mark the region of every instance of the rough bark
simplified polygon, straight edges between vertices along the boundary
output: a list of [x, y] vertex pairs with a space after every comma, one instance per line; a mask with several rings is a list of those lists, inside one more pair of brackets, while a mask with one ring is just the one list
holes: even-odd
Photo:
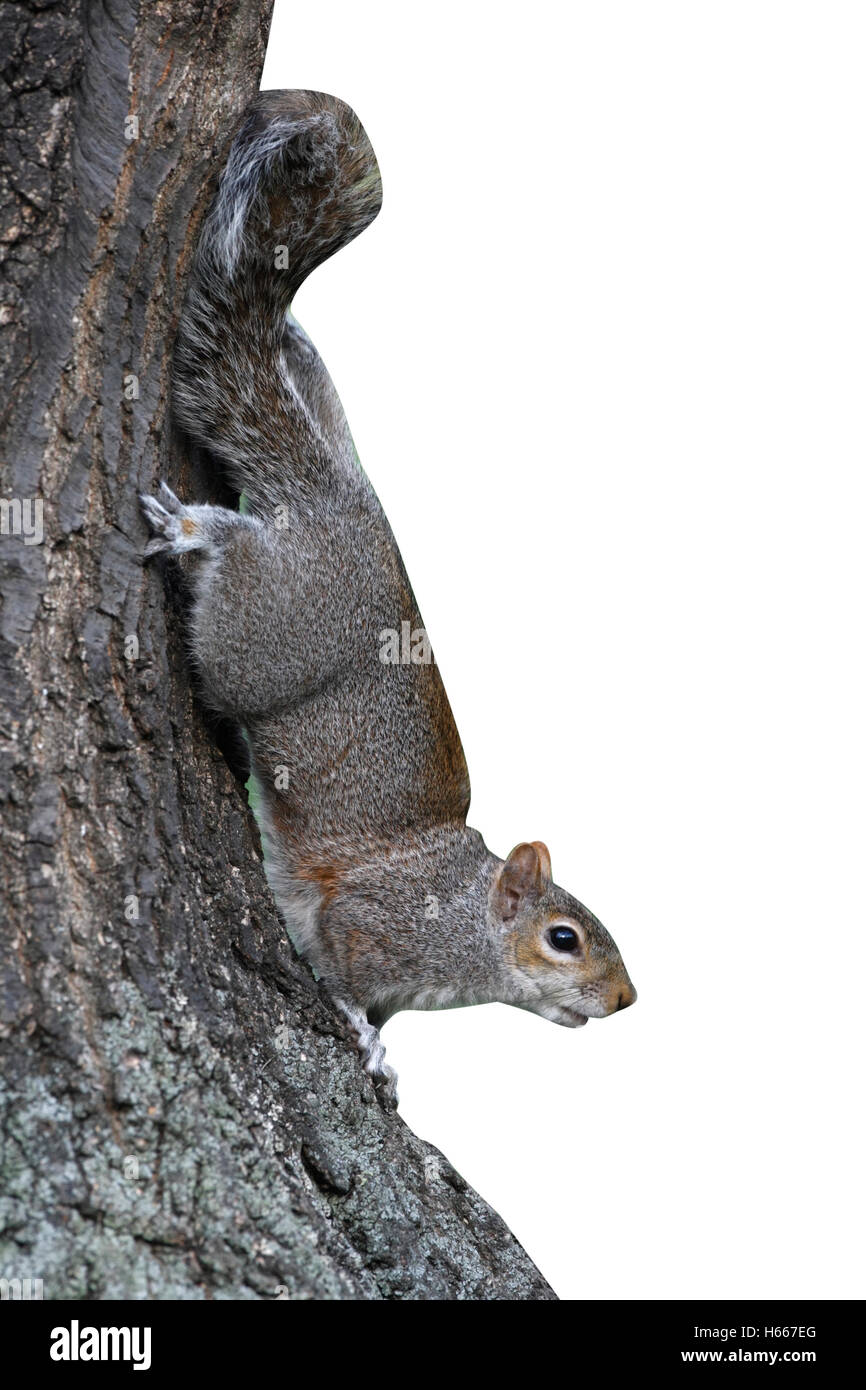
[[45, 1298], [549, 1298], [553, 1294], [504, 1225], [443, 1158], [379, 1106], [339, 1020], [286, 940], [264, 883], [257, 834], [232, 757], [232, 731], [208, 728], [195, 701], [183, 657], [181, 584], [139, 563], [145, 534], [135, 495], [162, 475], [202, 497], [208, 487], [173, 439], [166, 416], [168, 364], [191, 248], [228, 141], [259, 79], [270, 6], [266, 0], [92, 0], [32, 2], [0, 6], [3, 83], [4, 418], [3, 499], [44, 499], [44, 542], [0, 536], [0, 796], [3, 818], [0, 1038], [3, 1060], [0, 1276], [42, 1279]]

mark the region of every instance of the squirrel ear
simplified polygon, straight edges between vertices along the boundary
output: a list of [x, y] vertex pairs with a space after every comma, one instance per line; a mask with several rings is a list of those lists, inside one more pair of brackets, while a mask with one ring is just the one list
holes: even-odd
[[515, 847], [499, 871], [494, 887], [493, 902], [502, 920], [509, 921], [515, 917], [526, 894], [540, 887], [545, 877], [549, 877], [550, 858], [545, 846], [540, 842], [522, 843]]
[[551, 881], [552, 877], [551, 857], [549, 851], [544, 843], [539, 841], [531, 842], [538, 855], [540, 862], [542, 876], [547, 882]]

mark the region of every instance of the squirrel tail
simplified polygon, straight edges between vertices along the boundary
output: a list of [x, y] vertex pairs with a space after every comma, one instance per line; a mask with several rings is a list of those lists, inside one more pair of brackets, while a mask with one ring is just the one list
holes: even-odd
[[351, 441], [333, 387], [310, 340], [288, 315], [294, 294], [309, 272], [371, 223], [381, 207], [381, 181], [372, 145], [352, 109], [332, 96], [308, 91], [260, 92], [235, 140], [200, 238], [174, 353], [174, 408], [180, 424], [195, 440], [220, 458], [234, 487], [246, 494], [251, 511], [268, 514], [291, 498], [304, 500], [337, 486], [347, 467]]

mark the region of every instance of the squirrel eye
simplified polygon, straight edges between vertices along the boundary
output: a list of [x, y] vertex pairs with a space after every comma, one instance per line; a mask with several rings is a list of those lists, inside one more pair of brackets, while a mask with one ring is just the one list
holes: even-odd
[[560, 951], [567, 952], [574, 951], [578, 945], [578, 940], [576, 932], [570, 928], [563, 926], [555, 926], [549, 932], [549, 939], [554, 948]]

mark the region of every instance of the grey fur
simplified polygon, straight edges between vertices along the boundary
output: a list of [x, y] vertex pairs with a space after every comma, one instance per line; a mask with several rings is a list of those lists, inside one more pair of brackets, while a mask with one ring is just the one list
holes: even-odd
[[[290, 932], [355, 1030], [363, 1060], [387, 1104], [396, 1104], [396, 1084], [376, 1030], [400, 1008], [438, 1008], [500, 1000], [572, 1026], [631, 1003], [635, 995], [616, 946], [596, 917], [551, 881], [547, 851], [539, 842], [520, 844], [504, 863], [466, 823], [470, 787], [463, 751], [435, 662], [385, 663], [381, 658], [382, 631], [424, 627], [397, 547], [378, 500], [357, 461], [342, 408], [320, 357], [289, 312], [292, 295], [307, 271], [363, 228], [379, 210], [380, 188], [373, 150], [354, 114], [335, 98], [305, 92], [261, 94], [233, 147], [216, 200], [202, 233], [175, 354], [175, 402], [181, 424], [217, 457], [249, 502], [249, 514], [180, 503], [164, 485], [159, 499], [141, 499], [155, 536], [146, 553], [196, 551], [191, 646], [206, 701], [245, 726], [260, 792], [268, 878]], [[550, 931], [557, 923], [572, 928], [577, 945], [571, 953], [554, 948]], [[273, 246], [288, 246], [291, 269], [275, 268]]]

